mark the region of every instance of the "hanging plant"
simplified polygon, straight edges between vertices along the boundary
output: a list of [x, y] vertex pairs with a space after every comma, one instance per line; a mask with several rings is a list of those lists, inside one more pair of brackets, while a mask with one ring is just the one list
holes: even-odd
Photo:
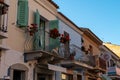
[[60, 38], [60, 42], [65, 44], [65, 43], [70, 41], [70, 39], [69, 35], [66, 35], [66, 36], [62, 34]]
[[50, 31], [50, 37], [55, 39], [60, 36], [60, 35], [59, 31], [55, 28], [51, 30]]
[[37, 26], [37, 24], [30, 24], [32, 25], [27, 27], [29, 28], [27, 28], [30, 35], [31, 36], [33, 36], [35, 32], [37, 32], [38, 31]]

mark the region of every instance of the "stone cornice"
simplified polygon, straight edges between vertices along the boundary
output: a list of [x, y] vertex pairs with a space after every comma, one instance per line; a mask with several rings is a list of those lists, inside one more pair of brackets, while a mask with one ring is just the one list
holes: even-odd
[[[54, 15], [56, 15], [57, 11], [57, 9], [54, 2], [53, 1], [49, 0], [33, 0], [47, 10]], [[54, 3], [54, 6], [53, 4]]]

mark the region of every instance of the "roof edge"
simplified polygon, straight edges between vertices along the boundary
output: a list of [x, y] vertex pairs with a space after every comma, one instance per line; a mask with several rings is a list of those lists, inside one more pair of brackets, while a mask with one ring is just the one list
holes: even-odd
[[58, 9], [59, 9], [59, 7], [54, 1], [50, 0], [48, 0], [52, 5]]

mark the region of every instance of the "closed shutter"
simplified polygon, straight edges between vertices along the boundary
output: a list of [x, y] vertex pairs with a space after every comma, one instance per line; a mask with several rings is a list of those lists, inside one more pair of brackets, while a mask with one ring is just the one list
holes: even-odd
[[41, 49], [41, 45], [40, 34], [40, 15], [37, 9], [36, 12], [34, 14], [34, 20], [35, 22], [33, 23], [37, 24], [38, 30], [34, 35], [33, 42], [33, 49], [36, 50], [40, 50]]
[[[59, 38], [54, 39], [50, 37], [49, 44], [49, 49], [50, 51], [55, 48], [57, 48], [61, 45], [60, 44]], [[49, 23], [50, 27], [50, 31], [51, 30], [55, 28], [59, 30], [59, 21], [57, 20], [54, 20], [50, 21], [50, 25]]]
[[17, 17], [17, 25], [20, 27], [24, 27], [28, 26], [28, 14], [29, 16], [28, 12], [29, 14], [28, 1], [26, 0], [18, 0], [18, 4]]

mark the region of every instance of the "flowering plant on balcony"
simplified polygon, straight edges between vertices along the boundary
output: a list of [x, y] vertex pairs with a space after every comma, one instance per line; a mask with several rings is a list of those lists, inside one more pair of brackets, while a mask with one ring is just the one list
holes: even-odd
[[69, 35], [66, 35], [66, 36], [62, 34], [60, 38], [60, 42], [65, 44], [65, 43], [70, 41], [70, 39]]
[[35, 32], [39, 31], [37, 29], [37, 24], [30, 24], [32, 25], [27, 27], [29, 28], [27, 28], [30, 35], [31, 36], [33, 36]]
[[50, 31], [50, 37], [55, 39], [60, 36], [60, 35], [59, 31], [55, 28], [51, 30]]

